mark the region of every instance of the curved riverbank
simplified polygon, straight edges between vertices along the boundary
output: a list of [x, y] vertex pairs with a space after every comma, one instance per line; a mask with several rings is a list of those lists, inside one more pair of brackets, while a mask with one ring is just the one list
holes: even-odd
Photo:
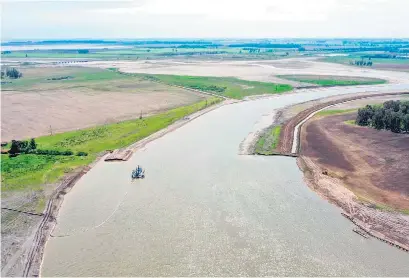
[[[32, 243], [28, 253], [23, 272], [23, 277], [38, 276], [40, 271], [44, 250], [48, 239], [57, 223], [57, 218], [59, 210], [64, 200], [64, 196], [72, 189], [79, 179], [87, 173], [95, 165], [106, 157], [107, 152], [104, 152], [91, 164], [78, 170], [74, 173], [67, 175], [57, 188], [54, 191], [49, 200], [43, 213], [43, 217], [34, 234]], [[133, 152], [143, 147], [148, 143], [161, 137], [168, 133], [173, 131], [181, 127], [191, 121], [209, 112], [222, 106], [237, 102], [236, 100], [226, 100], [222, 102], [191, 114], [188, 118], [180, 120], [169, 126], [123, 149]]]
[[[372, 236], [399, 248], [406, 251], [409, 250], [409, 222], [398, 214], [387, 212], [382, 212], [358, 200], [356, 196], [344, 186], [342, 181], [324, 174], [324, 169], [315, 163], [309, 158], [301, 155], [297, 160], [300, 168], [304, 173], [306, 183], [315, 191], [319, 193], [319, 195], [342, 208], [352, 222]], [[340, 97], [336, 99], [328, 101], [322, 100], [318, 103], [311, 102], [305, 104], [305, 109], [289, 119], [283, 119], [290, 110], [295, 109], [292, 107], [287, 107], [284, 111], [280, 111], [280, 121], [284, 122], [283, 131], [280, 136], [280, 142], [276, 153], [289, 154], [299, 154], [301, 146], [301, 130], [304, 124], [317, 113], [332, 106], [342, 103], [351, 102], [355, 100], [388, 96], [408, 95], [409, 93], [405, 92], [390, 92], [388, 93], [366, 94], [361, 94], [351, 97]], [[248, 153], [252, 151], [249, 144]], [[254, 142], [258, 139], [250, 137]]]
[[[281, 157], [268, 157], [237, 156], [237, 147], [263, 115], [292, 104], [337, 94], [337, 90], [329, 89], [319, 93], [286, 95], [224, 106], [198, 118], [189, 124], [151, 142], [137, 151], [129, 161], [121, 163], [99, 163], [80, 180], [77, 185], [66, 197], [59, 214], [55, 235], [74, 235], [62, 238], [50, 238], [46, 250], [41, 273], [45, 276], [93, 276], [97, 275], [128, 276], [138, 275], [145, 276], [229, 276], [338, 275], [354, 276], [403, 275], [409, 271], [400, 252], [375, 241], [364, 241], [350, 233], [350, 222], [339, 216], [339, 210], [318, 197], [306, 187], [294, 159]], [[144, 165], [148, 172], [145, 179], [134, 183], [129, 180], [129, 172], [137, 164]], [[100, 227], [81, 234], [74, 233], [101, 223], [117, 209], [117, 213]], [[350, 94], [357, 91], [346, 89]], [[379, 259], [379, 252], [385, 256]]]

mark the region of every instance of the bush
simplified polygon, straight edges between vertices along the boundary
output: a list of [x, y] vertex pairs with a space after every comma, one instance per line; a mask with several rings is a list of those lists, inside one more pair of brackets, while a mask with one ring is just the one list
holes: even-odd
[[6, 76], [13, 79], [17, 79], [22, 77], [23, 76], [21, 72], [20, 72], [15, 68], [10, 68], [6, 70]]
[[88, 153], [80, 151], [79, 153], [78, 151], [76, 155], [79, 156], [87, 156], [88, 154]]
[[46, 150], [36, 149], [38, 150], [34, 150], [30, 153], [32, 153], [40, 155], [51, 155], [58, 156], [56, 155], [68, 156], [73, 155], [73, 152], [69, 150], [65, 151], [51, 150]]

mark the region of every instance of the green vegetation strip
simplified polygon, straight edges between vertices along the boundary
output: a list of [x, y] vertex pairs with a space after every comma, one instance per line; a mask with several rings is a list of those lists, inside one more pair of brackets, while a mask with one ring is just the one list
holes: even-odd
[[255, 153], [257, 154], [270, 155], [274, 153], [279, 141], [281, 130], [281, 126], [274, 126], [274, 127], [267, 129], [267, 130], [259, 139], [256, 144], [255, 149]]
[[343, 109], [327, 110], [323, 110], [317, 113], [316, 115], [321, 116], [328, 116], [341, 114], [345, 114], [355, 112], [358, 110], [353, 108], [351, 109], [347, 109], [341, 110]]
[[163, 75], [136, 74], [152, 81], [162, 82], [166, 84], [180, 86], [188, 88], [200, 90], [231, 98], [242, 99], [247, 96], [255, 95], [283, 93], [292, 89], [291, 85], [283, 84], [278, 84], [254, 81], [248, 81], [230, 77], [214, 77], [192, 76]]
[[83, 151], [88, 153], [87, 157], [71, 156], [58, 156], [44, 155], [24, 154], [11, 158], [7, 155], [1, 155], [1, 167], [2, 183], [1, 188], [6, 191], [27, 189], [40, 190], [42, 184], [47, 183], [55, 182], [64, 175], [64, 173], [69, 172], [78, 167], [90, 164], [102, 151], [115, 149], [125, 147], [150, 135], [166, 127], [188, 115], [220, 102], [220, 98], [213, 97], [195, 104], [174, 109], [168, 111], [154, 116], [91, 128], [36, 138], [37, 146], [38, 149], [60, 150], [71, 150], [75, 152]]
[[302, 77], [287, 75], [283, 75], [278, 77], [294, 81], [313, 84], [318, 85], [323, 87], [336, 86], [346, 86], [367, 85], [385, 84], [388, 81], [381, 79], [354, 79], [353, 78], [349, 79], [336, 79], [336, 77], [312, 78], [314, 77]]

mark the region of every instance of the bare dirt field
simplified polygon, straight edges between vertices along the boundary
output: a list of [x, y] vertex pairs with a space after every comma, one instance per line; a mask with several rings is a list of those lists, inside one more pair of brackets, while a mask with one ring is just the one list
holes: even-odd
[[266, 61], [222, 61], [176, 60], [167, 60], [125, 61], [93, 61], [85, 63], [83, 65], [105, 68], [115, 67], [125, 72], [160, 74], [171, 74], [201, 76], [231, 76], [249, 80], [285, 83], [297, 86], [303, 86], [300, 83], [281, 79], [275, 76], [293, 74], [345, 76], [358, 77], [379, 78], [387, 80], [392, 83], [409, 83], [409, 74], [405, 72], [389, 71], [367, 69], [332, 63], [321, 62], [314, 58], [290, 58], [288, 59]]
[[375, 69], [384, 70], [402, 71], [409, 72], [409, 64], [402, 64], [384, 63], [378, 63], [373, 66]]
[[409, 210], [409, 173], [406, 168], [409, 163], [409, 134], [398, 134], [387, 131], [379, 131], [372, 128], [355, 126], [344, 122], [356, 119], [356, 112], [343, 115], [329, 116], [312, 120], [306, 125], [302, 145], [301, 154], [309, 157], [316, 161], [319, 165], [343, 180], [346, 186], [352, 190], [357, 196], [398, 209]]
[[[45, 78], [50, 75], [50, 68], [40, 70], [35, 69], [35, 77], [30, 79], [30, 74], [33, 69], [29, 70], [27, 79], [21, 84], [13, 84], [14, 87], [6, 88], [1, 95], [1, 124], [2, 140], [20, 139], [50, 134], [51, 131], [55, 133], [125, 120], [139, 117], [141, 112], [145, 116], [180, 106], [194, 103], [207, 96], [180, 88], [171, 87], [145, 80], [125, 78], [116, 80], [110, 77], [104, 80], [105, 76], [101, 76], [99, 72], [85, 80], [61, 82], [47, 82]], [[58, 75], [71, 75], [66, 68]], [[79, 78], [83, 78], [82, 72], [75, 71]]]
[[[301, 152], [298, 161], [300, 167], [304, 172], [304, 176], [308, 185], [323, 197], [341, 207], [345, 212], [348, 218], [364, 231], [390, 244], [409, 250], [409, 218], [407, 214], [409, 210], [409, 175], [407, 168], [409, 161], [409, 134], [395, 134], [389, 131], [379, 131], [366, 127], [360, 127], [352, 125], [345, 122], [355, 118], [355, 113], [327, 116], [316, 116], [304, 124], [301, 128]], [[396, 99], [396, 96], [381, 96], [373, 98], [356, 100], [331, 107], [331, 109], [350, 108], [358, 105], [382, 102], [386, 99]], [[399, 210], [406, 214], [398, 213]]]

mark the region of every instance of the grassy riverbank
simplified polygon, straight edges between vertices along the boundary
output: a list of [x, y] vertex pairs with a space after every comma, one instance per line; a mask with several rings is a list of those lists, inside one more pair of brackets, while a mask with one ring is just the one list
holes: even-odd
[[273, 154], [278, 144], [280, 136], [281, 130], [281, 126], [279, 125], [267, 129], [265, 133], [260, 137], [256, 144], [255, 148], [255, 152], [256, 154], [269, 155]]
[[220, 102], [220, 98], [213, 97], [194, 104], [173, 109], [163, 113], [145, 118], [132, 120], [85, 129], [36, 138], [37, 146], [38, 149], [52, 150], [70, 150], [76, 153], [81, 151], [88, 153], [88, 156], [56, 156], [44, 155], [24, 154], [11, 158], [6, 155], [1, 156], [1, 166], [2, 184], [1, 188], [6, 191], [28, 189], [36, 190], [41, 189], [41, 184], [56, 182], [60, 178], [66, 173], [71, 171], [80, 166], [86, 165], [92, 162], [102, 151], [125, 147], [150, 135], [166, 127], [188, 115]]
[[339, 109], [327, 110], [323, 110], [317, 113], [316, 115], [319, 116], [326, 116], [337, 115], [349, 113], [357, 111], [357, 109], [353, 108], [351, 109]]
[[193, 76], [165, 75], [138, 74], [138, 75], [154, 81], [162, 82], [166, 84], [179, 86], [209, 92], [218, 95], [236, 99], [242, 99], [246, 96], [268, 94], [277, 94], [286, 92], [292, 90], [292, 86], [285, 84], [280, 84], [263, 82], [243, 80], [231, 77], [215, 77]]
[[323, 87], [338, 86], [347, 86], [366, 85], [370, 85], [383, 84], [388, 82], [382, 79], [361, 77], [356, 77], [336, 76], [314, 75], [281, 75], [278, 77], [289, 80], [306, 83], [313, 84]]

